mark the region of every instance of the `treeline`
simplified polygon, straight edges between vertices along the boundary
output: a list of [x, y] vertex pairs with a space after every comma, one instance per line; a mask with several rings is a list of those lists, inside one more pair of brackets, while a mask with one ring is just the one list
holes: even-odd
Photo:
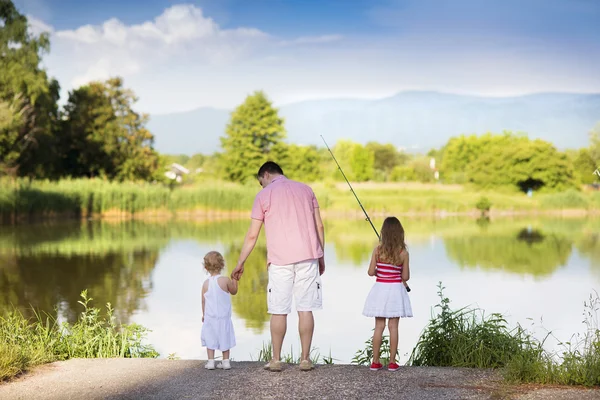
[[[590, 148], [561, 152], [550, 143], [539, 139], [531, 140], [525, 134], [503, 133], [452, 137], [441, 149], [432, 149], [426, 154], [409, 154], [390, 144], [369, 142], [365, 145], [347, 140], [338, 140], [332, 150], [349, 180], [359, 182], [369, 181], [386, 182], [406, 181], [456, 183], [461, 184], [470, 183], [480, 187], [507, 187], [523, 191], [534, 190], [564, 190], [599, 181], [599, 177], [593, 173], [600, 164], [600, 123], [590, 134]], [[204, 175], [242, 183], [255, 180], [255, 173], [263, 162], [269, 159], [278, 161], [288, 176], [306, 181], [343, 180], [326, 147], [287, 145], [284, 123], [263, 92], [256, 92], [246, 98], [245, 102], [235, 109], [222, 140], [222, 152], [209, 156], [198, 154], [191, 156], [169, 156], [169, 161], [186, 165], [193, 171], [201, 170]]]
[[[177, 162], [192, 170], [190, 177], [218, 179], [242, 183], [255, 181], [255, 173], [263, 162], [270, 159], [280, 163], [288, 177], [309, 182], [343, 180], [327, 149], [315, 146], [303, 146], [286, 143], [285, 122], [262, 91], [250, 95], [233, 111], [221, 141], [222, 151], [211, 155], [177, 156], [159, 155], [153, 146], [154, 137], [145, 127], [148, 117], [135, 111], [133, 107], [137, 99], [132, 91], [124, 87], [121, 78], [113, 78], [103, 82], [92, 82], [70, 92], [65, 107], [59, 108], [59, 83], [48, 76], [40, 64], [43, 55], [49, 51], [49, 37], [45, 34], [35, 36], [29, 32], [26, 17], [19, 13], [10, 0], [0, 0], [0, 156], [0, 176], [27, 177], [31, 179], [94, 178], [122, 181], [164, 181], [168, 163]], [[589, 148], [560, 152], [550, 143], [513, 133], [491, 134], [454, 137], [441, 149], [433, 149], [426, 154], [410, 154], [390, 144], [370, 142], [365, 145], [347, 140], [339, 140], [333, 145], [333, 150], [347, 177], [354, 182], [374, 181], [381, 182], [416, 181], [420, 182], [469, 183], [482, 187], [505, 186], [522, 190], [562, 190], [600, 181], [593, 173], [600, 164], [600, 124], [590, 134]]]
[[59, 84], [56, 80], [49, 78], [45, 70], [40, 67], [42, 56], [49, 51], [50, 44], [47, 33], [36, 36], [29, 31], [27, 18], [18, 12], [11, 0], [0, 0], [0, 174], [41, 179], [58, 179], [64, 177], [100, 177], [119, 180], [153, 180], [161, 177], [158, 153], [153, 148], [153, 135], [144, 128], [148, 117], [134, 111], [132, 107], [136, 100], [133, 92], [123, 87], [122, 79], [114, 78], [104, 82], [93, 82], [70, 92], [66, 105], [59, 110]]

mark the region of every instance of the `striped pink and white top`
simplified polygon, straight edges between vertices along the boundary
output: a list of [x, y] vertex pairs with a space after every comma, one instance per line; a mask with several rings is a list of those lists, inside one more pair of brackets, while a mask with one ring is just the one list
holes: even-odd
[[392, 264], [384, 263], [377, 260], [376, 265], [376, 282], [389, 283], [402, 283], [402, 265], [397, 266]]

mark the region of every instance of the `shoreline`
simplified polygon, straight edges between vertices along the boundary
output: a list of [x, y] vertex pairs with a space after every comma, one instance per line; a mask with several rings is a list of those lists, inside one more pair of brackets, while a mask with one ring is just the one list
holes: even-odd
[[[113, 221], [179, 221], [183, 220], [194, 221], [216, 221], [250, 219], [250, 210], [242, 211], [207, 210], [203, 209], [172, 211], [157, 209], [133, 213], [117, 210], [110, 210], [101, 214], [83, 215], [77, 212], [49, 213], [35, 213], [27, 215], [6, 215], [0, 216], [0, 226], [4, 226], [27, 223], [51, 222], [69, 220], [78, 221], [90, 220]], [[520, 217], [550, 217], [573, 218], [596, 217], [600, 216], [600, 209], [558, 209], [538, 210], [491, 210], [483, 215], [479, 210], [461, 211], [444, 211], [446, 210], [389, 212], [379, 211], [369, 212], [369, 216], [380, 218], [392, 215], [411, 218], [428, 218], [441, 219], [459, 217], [471, 218], [476, 220], [481, 218], [498, 219]], [[365, 219], [364, 213], [360, 209], [351, 211], [333, 210], [322, 210], [320, 215], [324, 218], [341, 219]]]

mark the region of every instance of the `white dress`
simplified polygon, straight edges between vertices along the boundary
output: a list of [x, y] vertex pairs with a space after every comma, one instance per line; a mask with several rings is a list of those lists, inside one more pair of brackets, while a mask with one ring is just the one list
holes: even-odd
[[394, 318], [399, 317], [413, 317], [412, 309], [408, 293], [401, 279], [402, 266], [397, 266], [377, 261], [377, 266], [376, 273], [377, 279], [366, 299], [363, 311], [363, 315], [370, 317]]
[[201, 333], [202, 346], [212, 350], [226, 351], [232, 348], [236, 345], [234, 329], [231, 317], [232, 315], [232, 310], [230, 294], [222, 289], [218, 284], [217, 280], [221, 275], [208, 277], [208, 291], [204, 294], [205, 304], [204, 322]]

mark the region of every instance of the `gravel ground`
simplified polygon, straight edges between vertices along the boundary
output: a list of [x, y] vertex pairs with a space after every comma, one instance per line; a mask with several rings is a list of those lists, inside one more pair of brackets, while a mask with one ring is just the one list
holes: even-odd
[[373, 372], [364, 367], [344, 365], [331, 365], [319, 366], [311, 372], [300, 372], [297, 366], [287, 365], [281, 373], [264, 372], [261, 363], [249, 362], [233, 362], [230, 371], [215, 370], [211, 371], [203, 369], [204, 361], [188, 360], [141, 359], [75, 359], [45, 365], [10, 382], [0, 384], [0, 399], [201, 399], [227, 398], [260, 399], [374, 399], [398, 397], [408, 399], [495, 399], [558, 400], [575, 399], [579, 400], [600, 399], [600, 390], [525, 385], [517, 386], [506, 386], [496, 371], [458, 368], [403, 367], [397, 372], [379, 371]]

